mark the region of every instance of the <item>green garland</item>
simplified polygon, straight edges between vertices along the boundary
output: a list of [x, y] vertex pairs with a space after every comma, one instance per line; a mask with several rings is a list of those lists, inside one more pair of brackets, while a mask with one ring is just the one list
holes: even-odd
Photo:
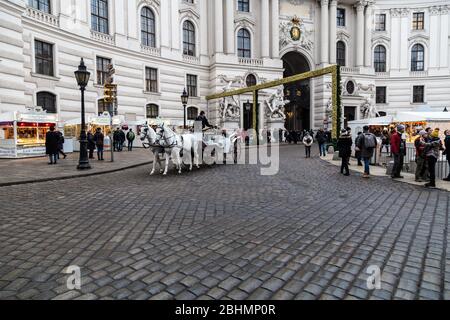
[[334, 147], [335, 150], [337, 150], [337, 140], [339, 139], [340, 135], [341, 125], [342, 127], [341, 120], [342, 113], [341, 96], [342, 91], [341, 86], [341, 75], [340, 68], [338, 65], [337, 70], [337, 79], [336, 84], [337, 88], [336, 107], [336, 116], [337, 118], [335, 122], [337, 127], [336, 130], [336, 139], [333, 139], [332, 143]]

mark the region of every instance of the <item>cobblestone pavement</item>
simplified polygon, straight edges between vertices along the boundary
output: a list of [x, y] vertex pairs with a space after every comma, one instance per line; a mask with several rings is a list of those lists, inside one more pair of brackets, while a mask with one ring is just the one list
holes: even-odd
[[132, 152], [125, 151], [125, 146], [124, 152], [114, 152], [115, 162], [110, 162], [111, 156], [109, 151], [105, 151], [104, 156], [105, 161], [97, 161], [95, 152], [95, 159], [90, 160], [91, 169], [83, 171], [77, 170], [79, 158], [79, 153], [68, 154], [67, 158], [59, 160], [57, 165], [48, 165], [48, 158], [44, 157], [17, 159], [0, 159], [0, 186], [52, 180], [53, 179], [62, 179], [80, 176], [85, 176], [120, 170], [126, 168], [147, 164], [153, 160], [149, 150], [142, 148], [134, 148]]
[[[186, 175], [148, 176], [149, 168], [143, 167], [97, 176], [0, 188], [0, 299], [293, 299], [450, 299], [450, 254], [448, 229], [449, 193], [394, 182], [384, 177], [375, 177], [364, 181], [358, 173], [348, 177], [341, 176], [335, 166], [316, 158], [304, 159], [301, 146], [282, 147], [280, 171], [277, 176], [260, 176], [258, 166], [225, 166], [205, 167]], [[81, 266], [82, 290], [69, 291], [66, 286], [67, 275], [62, 272], [70, 265]], [[368, 290], [366, 284], [368, 265], [378, 265], [382, 272], [381, 290]]]

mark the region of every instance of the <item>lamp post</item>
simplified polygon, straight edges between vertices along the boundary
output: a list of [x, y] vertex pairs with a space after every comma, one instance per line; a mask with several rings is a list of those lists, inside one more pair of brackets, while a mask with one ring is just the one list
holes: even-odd
[[87, 147], [87, 137], [86, 133], [85, 112], [84, 92], [89, 80], [90, 76], [90, 72], [88, 72], [82, 57], [77, 71], [74, 72], [78, 84], [80, 88], [81, 94], [81, 122], [80, 145], [80, 152], [79, 163], [77, 167], [78, 170], [84, 170], [92, 168], [89, 163]]
[[186, 129], [186, 120], [187, 122], [186, 115], [186, 108], [188, 101], [189, 96], [187, 92], [185, 87], [184, 90], [181, 96], [181, 100], [183, 105], [184, 113], [184, 129]]

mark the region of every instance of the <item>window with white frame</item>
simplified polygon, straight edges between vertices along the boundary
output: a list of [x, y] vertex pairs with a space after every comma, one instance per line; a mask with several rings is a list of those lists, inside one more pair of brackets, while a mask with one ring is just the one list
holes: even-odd
[[243, 12], [249, 12], [250, 10], [250, 0], [238, 0], [238, 11]]
[[378, 45], [375, 47], [374, 54], [374, 64], [375, 72], [386, 72], [386, 48], [382, 45]]
[[198, 96], [197, 89], [197, 75], [187, 74], [186, 78], [186, 82], [187, 92], [190, 98], [191, 97], [196, 97]]
[[411, 71], [424, 71], [424, 46], [420, 44], [416, 44], [412, 47], [411, 52]]
[[375, 17], [375, 31], [385, 31], [386, 29], [386, 14], [376, 14]]
[[346, 64], [346, 47], [344, 42], [342, 41], [338, 41], [336, 45], [336, 63], [340, 66], [345, 66]]
[[97, 84], [100, 85], [104, 85], [105, 83], [106, 78], [108, 74], [108, 65], [111, 64], [111, 59], [107, 58], [99, 57], [99, 55], [96, 59], [96, 63], [97, 71], [96, 69], [97, 80]]
[[337, 26], [344, 27], [345, 27], [345, 9], [341, 8], [337, 8]]
[[51, 5], [50, 0], [29, 0], [28, 2], [30, 7], [31, 7], [40, 11], [42, 11], [46, 13], [51, 13]]
[[158, 92], [158, 70], [154, 68], [146, 67], [145, 70], [145, 91], [150, 92]]
[[155, 119], [159, 117], [159, 109], [158, 105], [154, 104], [148, 104], [146, 107], [146, 117], [151, 119]]
[[153, 12], [150, 8], [146, 7], [143, 7], [141, 11], [141, 37], [142, 45], [150, 47], [156, 47], [156, 37], [155, 16]]
[[47, 43], [39, 40], [35, 40], [35, 73], [50, 76], [54, 76], [54, 67], [53, 48], [53, 44]]
[[183, 54], [186, 55], [191, 56], [195, 56], [196, 54], [195, 33], [195, 28], [192, 22], [187, 20], [183, 23]]
[[198, 115], [198, 109], [199, 108], [195, 107], [192, 106], [187, 108], [187, 120], [196, 120], [196, 119]]
[[413, 103], [423, 103], [424, 101], [424, 86], [413, 86]]
[[412, 29], [415, 30], [423, 30], [424, 28], [424, 12], [415, 12], [413, 13], [412, 22]]
[[246, 29], [243, 28], [238, 31], [238, 36], [237, 34], [238, 39], [237, 43], [238, 51], [238, 57], [245, 58], [251, 58], [251, 43], [250, 32]]
[[44, 92], [39, 92], [36, 94], [36, 98], [37, 106], [41, 107], [49, 113], [57, 113], [56, 99], [56, 95], [52, 93], [43, 91]]
[[376, 103], [379, 104], [385, 104], [386, 102], [386, 87], [384, 86], [377, 86], [376, 89]]
[[109, 29], [108, 22], [109, 18], [108, 11], [108, 0], [91, 0], [91, 27], [94, 31], [107, 34], [109, 33]]

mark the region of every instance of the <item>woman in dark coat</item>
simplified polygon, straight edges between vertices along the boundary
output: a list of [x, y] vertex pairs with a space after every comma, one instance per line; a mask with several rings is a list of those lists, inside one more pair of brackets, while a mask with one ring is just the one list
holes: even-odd
[[46, 140], [45, 144], [46, 148], [46, 153], [49, 157], [50, 163], [49, 161], [49, 165], [56, 164], [57, 162], [58, 147], [59, 141], [59, 137], [57, 133], [55, 131], [55, 127], [50, 127], [50, 129], [46, 134]]
[[89, 159], [94, 159], [94, 152], [96, 145], [95, 143], [93, 134], [89, 131], [87, 135], [88, 145], [89, 155]]
[[337, 143], [337, 147], [339, 152], [339, 158], [340, 156], [342, 160], [341, 167], [341, 174], [345, 174], [343, 175], [348, 176], [350, 175], [348, 166], [350, 157], [351, 155], [352, 139], [345, 129], [343, 129], [342, 128], [340, 137]]
[[[444, 154], [446, 155], [446, 159], [449, 165], [449, 170], [450, 168], [450, 130], [446, 130], [445, 133], [445, 138], [444, 142], [445, 148]], [[449, 177], [442, 179], [445, 181], [450, 181], [450, 170], [448, 176]]]

